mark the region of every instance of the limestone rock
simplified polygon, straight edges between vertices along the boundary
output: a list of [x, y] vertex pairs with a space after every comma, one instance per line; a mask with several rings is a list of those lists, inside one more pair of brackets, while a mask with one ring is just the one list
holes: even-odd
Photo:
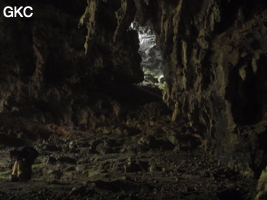
[[[266, 165], [266, 139], [267, 113], [266, 64], [267, 42], [266, 26], [267, 20], [266, 1], [260, 0], [237, 1], [211, 0], [174, 1], [130, 0], [99, 1], [90, 0], [86, 1], [76, 1], [60, 5], [55, 1], [44, 2], [20, 1], [23, 3], [31, 3], [35, 10], [34, 17], [29, 20], [22, 18], [10, 19], [0, 16], [1, 65], [0, 70], [0, 126], [3, 132], [17, 138], [25, 138], [35, 140], [52, 138], [56, 135], [62, 137], [75, 133], [88, 131], [123, 123], [129, 115], [136, 119], [131, 124], [139, 124], [135, 127], [138, 132], [132, 132], [127, 128], [117, 129], [113, 133], [129, 136], [138, 135], [145, 121], [159, 119], [164, 114], [171, 114], [168, 118], [175, 122], [182, 121], [192, 128], [205, 142], [205, 150], [214, 152], [219, 162], [241, 172], [247, 176], [259, 175]], [[162, 67], [166, 85], [163, 92], [164, 105], [161, 101], [161, 92], [132, 84], [143, 82], [143, 73], [140, 67], [141, 57], [138, 52], [139, 47], [138, 34], [128, 28], [135, 19], [142, 25], [149, 25], [156, 36], [156, 43], [161, 52], [163, 63]], [[173, 143], [180, 143], [179, 138], [174, 135], [166, 137]], [[10, 4], [10, 0], [1, 0], [0, 8]], [[135, 151], [148, 151], [143, 143]], [[54, 147], [40, 146], [40, 150], [55, 148], [58, 144], [50, 144]], [[150, 128], [150, 133], [157, 134], [160, 129], [156, 128], [157, 132]], [[92, 151], [96, 151], [98, 145], [92, 144]]]

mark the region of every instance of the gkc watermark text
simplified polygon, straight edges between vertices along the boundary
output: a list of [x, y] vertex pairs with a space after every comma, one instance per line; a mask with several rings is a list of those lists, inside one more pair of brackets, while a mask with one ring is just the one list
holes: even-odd
[[12, 7], [10, 6], [6, 6], [3, 11], [4, 16], [7, 18], [16, 17], [14, 18], [19, 17], [24, 17], [29, 18], [33, 16], [33, 8], [31, 6], [27, 6], [23, 7], [23, 6], [18, 7], [16, 6]]

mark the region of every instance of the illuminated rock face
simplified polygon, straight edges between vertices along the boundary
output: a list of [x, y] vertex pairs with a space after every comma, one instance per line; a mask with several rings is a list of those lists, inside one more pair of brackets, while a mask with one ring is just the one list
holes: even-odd
[[[142, 82], [143, 73], [140, 67], [141, 57], [138, 53], [139, 45], [137, 32], [127, 30], [132, 21], [136, 20], [142, 25], [150, 25], [156, 36], [156, 43], [162, 54], [162, 66], [167, 85], [163, 93], [163, 100], [173, 112], [171, 120], [176, 121], [182, 118], [203, 138], [205, 149], [214, 151], [219, 161], [248, 175], [252, 174], [251, 168], [258, 173], [267, 164], [266, 151], [266, 106], [267, 102], [266, 91], [267, 70], [266, 65], [267, 38], [266, 29], [267, 18], [265, 2], [260, 0], [248, 1], [200, 0], [186, 1], [135, 0], [123, 1], [102, 1], [88, 0], [88, 7], [85, 1], [73, 3], [66, 1], [64, 7], [54, 2], [39, 2], [32, 5], [35, 12], [32, 20], [16, 19], [9, 20], [1, 16], [0, 25], [5, 28], [0, 30], [1, 38], [1, 63], [0, 106], [2, 126], [13, 126], [13, 119], [19, 119], [19, 126], [25, 126], [30, 133], [36, 124], [55, 124], [60, 126], [92, 128], [111, 122], [113, 118], [118, 116], [119, 110], [126, 112], [131, 101], [123, 96], [128, 84]], [[0, 4], [2, 10], [10, 2], [3, 0]], [[44, 126], [45, 131], [54, 131]], [[10, 122], [6, 120], [7, 116], [11, 116]], [[80, 29], [76, 28], [80, 23]]]
[[140, 46], [139, 50], [138, 50], [142, 58], [142, 63], [141, 61], [140, 65], [143, 70], [145, 74], [152, 74], [157, 78], [159, 79], [163, 77], [162, 64], [162, 58], [160, 50], [156, 43], [156, 35], [155, 35], [153, 30], [148, 26], [142, 26], [137, 22], [133, 22], [130, 27], [130, 29], [137, 31], [139, 40], [139, 46]]

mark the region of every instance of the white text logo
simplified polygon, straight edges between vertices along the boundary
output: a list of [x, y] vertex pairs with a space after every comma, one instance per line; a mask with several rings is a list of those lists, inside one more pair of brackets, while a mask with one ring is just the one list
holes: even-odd
[[4, 16], [8, 18], [13, 17], [24, 17], [28, 18], [32, 17], [33, 13], [33, 8], [31, 6], [27, 6], [25, 7], [21, 6], [17, 8], [15, 5], [14, 8], [10, 6], [6, 6], [3, 11]]

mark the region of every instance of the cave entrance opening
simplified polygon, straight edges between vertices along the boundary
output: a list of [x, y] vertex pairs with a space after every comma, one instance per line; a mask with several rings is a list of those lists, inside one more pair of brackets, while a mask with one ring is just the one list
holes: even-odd
[[163, 89], [166, 83], [164, 77], [162, 69], [162, 58], [160, 49], [156, 44], [156, 36], [154, 33], [153, 29], [148, 26], [142, 26], [137, 22], [135, 21], [131, 23], [130, 29], [137, 31], [139, 40], [139, 51], [138, 51], [141, 56], [142, 60], [140, 64], [140, 66], [144, 73], [144, 80], [141, 84], [149, 86], [156, 86], [161, 89]]

